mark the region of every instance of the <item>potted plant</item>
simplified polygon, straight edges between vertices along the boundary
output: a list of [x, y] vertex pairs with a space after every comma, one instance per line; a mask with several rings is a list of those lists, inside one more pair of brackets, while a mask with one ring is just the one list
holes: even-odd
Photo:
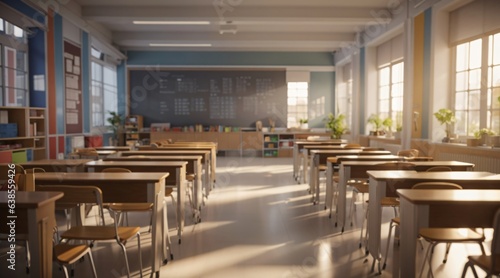
[[381, 128], [383, 125], [383, 121], [378, 114], [372, 114], [367, 120], [368, 124], [370, 124], [373, 126], [373, 130], [370, 133], [370, 135], [378, 136], [383, 134]]
[[299, 119], [299, 125], [300, 123], [299, 128], [302, 129], [307, 129], [308, 127], [308, 119]]
[[456, 121], [456, 119], [453, 111], [449, 109], [445, 108], [442, 108], [435, 112], [434, 115], [441, 125], [445, 124], [445, 129], [446, 135], [447, 136], [442, 139], [442, 142], [449, 142], [450, 140], [450, 136], [451, 132], [450, 130], [451, 126], [450, 125]]
[[492, 135], [495, 135], [495, 132], [492, 130], [485, 128], [483, 128], [474, 132], [474, 137], [479, 140], [478, 144], [481, 145], [488, 143], [486, 138]]
[[340, 139], [347, 129], [345, 122], [345, 115], [341, 114], [341, 113], [336, 116], [331, 113], [330, 113], [327, 119], [326, 120], [326, 127], [331, 130], [331, 135], [332, 139]]
[[117, 145], [118, 143], [119, 135], [123, 130], [123, 125], [122, 127], [123, 121], [123, 117], [119, 114], [116, 112], [112, 111], [108, 111], [109, 115], [111, 116], [107, 118], [107, 122], [110, 124], [110, 128], [113, 133], [111, 146], [112, 145]]
[[383, 120], [382, 124], [385, 128], [386, 133], [386, 137], [392, 137], [392, 130], [393, 122], [392, 118], [388, 117], [387, 118]]

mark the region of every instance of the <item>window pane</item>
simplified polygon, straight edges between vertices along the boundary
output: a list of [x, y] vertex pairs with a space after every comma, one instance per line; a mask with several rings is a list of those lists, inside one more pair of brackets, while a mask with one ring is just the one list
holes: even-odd
[[465, 43], [457, 46], [456, 57], [456, 70], [459, 71], [463, 71], [467, 69], [468, 69], [468, 43]]
[[393, 98], [392, 103], [392, 111], [401, 111], [403, 106], [403, 98], [401, 97], [396, 97], [398, 98]]
[[455, 132], [458, 134], [466, 134], [466, 125], [467, 119], [466, 115], [468, 115], [463, 111], [455, 111], [456, 121], [454, 125], [455, 127]]
[[492, 86], [500, 86], [500, 66], [495, 66], [494, 68], [493, 66], [492, 77]]
[[105, 67], [104, 68], [104, 78], [103, 80], [105, 84], [108, 84], [116, 86], [117, 79], [116, 74], [116, 72], [109, 68]]
[[471, 69], [480, 68], [481, 66], [482, 41], [481, 39], [477, 39], [477, 40], [471, 42], [470, 44], [469, 61], [470, 67]]
[[456, 74], [456, 90], [458, 91], [462, 91], [467, 89], [468, 78], [467, 72], [460, 72]]
[[480, 91], [478, 90], [476, 91], [470, 91], [469, 96], [469, 104], [468, 108], [471, 110], [479, 110], [480, 108]]
[[397, 83], [399, 84], [394, 84], [392, 88], [392, 96], [395, 97], [401, 97], [403, 96], [404, 84], [402, 83]]
[[395, 64], [392, 69], [392, 82], [395, 83], [403, 82], [404, 70], [403, 66], [404, 64], [402, 61], [401, 63]]
[[465, 92], [457, 92], [455, 98], [455, 109], [458, 110], [465, 110], [467, 106], [467, 93]]
[[386, 67], [379, 70], [379, 86], [382, 86], [389, 85], [390, 81], [390, 71], [389, 67]]
[[389, 101], [387, 100], [383, 100], [379, 102], [379, 113], [388, 112], [389, 110]]
[[20, 70], [27, 71], [27, 65], [26, 67], [27, 60], [27, 56], [25, 52], [21, 51], [17, 51], [16, 58], [16, 69]]
[[491, 127], [490, 128], [496, 132], [498, 134], [500, 131], [500, 110], [493, 110], [492, 113]]
[[384, 99], [388, 99], [389, 97], [389, 86], [384, 86], [380, 88], [380, 92], [379, 99], [383, 100]]
[[494, 34], [493, 45], [493, 64], [496, 65], [500, 65], [500, 33], [495, 35]]
[[475, 69], [477, 70], [471, 70], [469, 74], [469, 89], [473, 90], [480, 89], [481, 85], [481, 70], [479, 69]]
[[0, 31], [2, 31], [3, 33], [4, 29], [4, 20], [0, 18]]
[[500, 96], [500, 87], [497, 87], [492, 89], [492, 100], [493, 106], [492, 108], [496, 109], [500, 109], [500, 101], [498, 101], [498, 99]]
[[478, 130], [480, 126], [480, 115], [479, 111], [469, 111], [468, 116], [468, 128], [467, 135], [472, 135], [474, 131]]

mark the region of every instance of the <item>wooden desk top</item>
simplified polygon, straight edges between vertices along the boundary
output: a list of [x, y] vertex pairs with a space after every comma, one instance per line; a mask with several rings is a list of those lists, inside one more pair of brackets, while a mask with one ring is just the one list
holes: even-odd
[[400, 197], [407, 200], [412, 203], [417, 204], [449, 204], [458, 202], [462, 202], [470, 204], [483, 203], [496, 203], [500, 204], [500, 190], [491, 190], [487, 189], [477, 190], [472, 189], [462, 190], [435, 190], [427, 189], [423, 190], [413, 189], [398, 189], [397, 192]]
[[316, 149], [312, 149], [314, 150], [310, 150], [311, 154], [339, 154], [352, 155], [352, 154], [361, 156], [366, 155], [371, 155], [369, 156], [378, 155], [391, 155], [390, 151], [384, 150], [368, 151], [364, 151], [361, 149], [347, 149], [331, 150], [333, 149], [328, 150], [328, 149], [324, 150]]
[[191, 161], [202, 160], [204, 156], [198, 155], [183, 155], [161, 156], [152, 156], [142, 155], [138, 155], [136, 156], [131, 156], [111, 157], [103, 158], [103, 161], [187, 161], [185, 160]]
[[[62, 198], [64, 194], [61, 192], [31, 192], [17, 191], [15, 199], [16, 201], [16, 208], [26, 208], [28, 209], [41, 207], [48, 203], [53, 202], [58, 199]], [[0, 208], [5, 210], [8, 206], [8, 194], [5, 190], [0, 193]]]
[[164, 149], [155, 149], [157, 150], [137, 151], [129, 151], [121, 152], [122, 157], [123, 156], [140, 155], [148, 156], [155, 155], [155, 156], [160, 155], [169, 155], [167, 156], [174, 155], [198, 155], [196, 154], [206, 155], [210, 154], [210, 151], [206, 150], [186, 150]]
[[95, 150], [100, 151], [112, 150], [113, 151], [130, 151], [131, 149], [131, 147], [129, 146], [103, 146], [99, 147], [94, 147]]
[[[344, 146], [340, 145], [336, 145], [318, 144], [316, 145], [312, 144], [308, 144], [303, 146], [304, 149], [308, 149], [308, 150], [313, 149], [317, 149], [336, 150], [354, 150], [350, 148], [346, 149]], [[361, 150], [361, 148], [357, 148], [359, 149], [353, 149], [356, 150]]]
[[48, 166], [55, 165], [59, 166], [63, 165], [68, 166], [76, 166], [84, 164], [88, 162], [93, 161], [92, 159], [60, 159], [62, 160], [56, 159], [43, 159], [41, 160], [37, 160], [21, 163], [19, 164], [22, 166], [34, 166], [32, 167], [39, 166]]
[[361, 165], [373, 165], [383, 163], [382, 161], [387, 162], [392, 160], [396, 162], [404, 158], [398, 156], [389, 154], [390, 155], [346, 155], [331, 157], [327, 157], [327, 162], [337, 163], [339, 162], [343, 164], [347, 163], [350, 165], [351, 161], [355, 163], [354, 165], [360, 164]]
[[60, 183], [64, 181], [72, 181], [79, 182], [77, 181], [94, 182], [117, 181], [144, 182], [157, 182], [168, 177], [170, 173], [150, 172], [145, 173], [143, 172], [124, 173], [98, 172], [85, 172], [63, 173], [45, 172], [47, 173], [37, 173], [35, 176], [35, 184], [37, 180], [39, 181], [57, 181]]
[[410, 180], [414, 179], [419, 180], [447, 180], [451, 181], [456, 180], [456, 181], [475, 180], [500, 180], [500, 174], [491, 173], [489, 172], [467, 171], [436, 172], [422, 172], [399, 170], [392, 170], [390, 171], [367, 171], [367, 174], [371, 177], [377, 180]]
[[139, 162], [135, 161], [105, 161], [99, 160], [97, 161], [92, 161], [85, 164], [85, 167], [100, 166], [109, 166], [118, 167], [123, 166], [144, 167], [181, 167], [185, 166], [189, 162], [183, 161], [143, 161]]
[[100, 155], [109, 155], [114, 154], [118, 151], [114, 150], [96, 150], [97, 154]]
[[[429, 167], [438, 166], [455, 166], [474, 167], [474, 164], [472, 163], [456, 161], [412, 161], [408, 162], [403, 162], [413, 164], [417, 166], [431, 166]], [[373, 156], [358, 156], [358, 160], [351, 160], [341, 161], [342, 164], [346, 166], [370, 166], [375, 165], [386, 162], [374, 161], [369, 161]], [[334, 157], [328, 158], [328, 161], [334, 162], [335, 160], [339, 160], [340, 158], [344, 158], [344, 155], [339, 157]], [[351, 157], [356, 157], [355, 155]], [[398, 162], [397, 160], [393, 162]], [[397, 157], [399, 156], [394, 156]]]

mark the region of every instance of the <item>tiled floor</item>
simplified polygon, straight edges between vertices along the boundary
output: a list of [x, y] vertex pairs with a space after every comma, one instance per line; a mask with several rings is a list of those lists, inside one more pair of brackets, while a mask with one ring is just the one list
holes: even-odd
[[[291, 159], [283, 158], [245, 158], [223, 157], [218, 160], [216, 188], [212, 191], [202, 212], [202, 222], [195, 225], [188, 221], [183, 235], [182, 244], [177, 244], [175, 235], [173, 208], [169, 202], [170, 230], [173, 241], [174, 260], [161, 268], [161, 277], [215, 277], [219, 278], [270, 277], [286, 278], [319, 277], [372, 277], [377, 275], [370, 272], [371, 262], [358, 247], [362, 214], [361, 203], [358, 204], [357, 222], [341, 235], [339, 228], [335, 228], [327, 212], [323, 210], [323, 204], [312, 206], [306, 184], [297, 184], [292, 177]], [[433, 269], [436, 277], [460, 277], [467, 254], [476, 254], [480, 252], [477, 245], [453, 245], [448, 263], [441, 264], [445, 246], [436, 247]], [[125, 274], [122, 254], [119, 249], [110, 244], [97, 244], [93, 251], [99, 277], [119, 277]], [[135, 242], [128, 242], [129, 257], [134, 275], [138, 276], [137, 248]], [[143, 258], [146, 274], [150, 275], [150, 269], [146, 266], [149, 259], [149, 235], [144, 235], [143, 240]], [[75, 277], [91, 277], [87, 259], [85, 263], [76, 263]], [[393, 277], [392, 270], [396, 262], [391, 250], [387, 268], [380, 277]], [[382, 245], [385, 246], [388, 223], [393, 213], [389, 210], [385, 210]], [[2, 255], [0, 273], [7, 273], [11, 277], [24, 277], [24, 270], [19, 266], [15, 276], [11, 276], [5, 269], [5, 260]], [[19, 265], [23, 266], [22, 249], [19, 249]], [[62, 277], [62, 273], [55, 268], [53, 277]], [[490, 238], [485, 245], [489, 252]], [[473, 277], [470, 271], [468, 277]]]

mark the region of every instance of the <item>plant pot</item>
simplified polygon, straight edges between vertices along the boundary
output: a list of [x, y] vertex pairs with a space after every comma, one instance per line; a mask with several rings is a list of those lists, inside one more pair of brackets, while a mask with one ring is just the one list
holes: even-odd
[[480, 143], [480, 139], [476, 138], [471, 138], [467, 139], [467, 146], [473, 147], [481, 145], [478, 143]]
[[488, 135], [486, 140], [486, 144], [487, 146], [496, 147], [500, 147], [500, 135]]
[[450, 142], [450, 138], [448, 137], [444, 137], [442, 140], [443, 143], [449, 143]]
[[393, 132], [395, 133], [393, 134], [395, 139], [401, 139], [401, 131], [395, 131], [397, 132]]

